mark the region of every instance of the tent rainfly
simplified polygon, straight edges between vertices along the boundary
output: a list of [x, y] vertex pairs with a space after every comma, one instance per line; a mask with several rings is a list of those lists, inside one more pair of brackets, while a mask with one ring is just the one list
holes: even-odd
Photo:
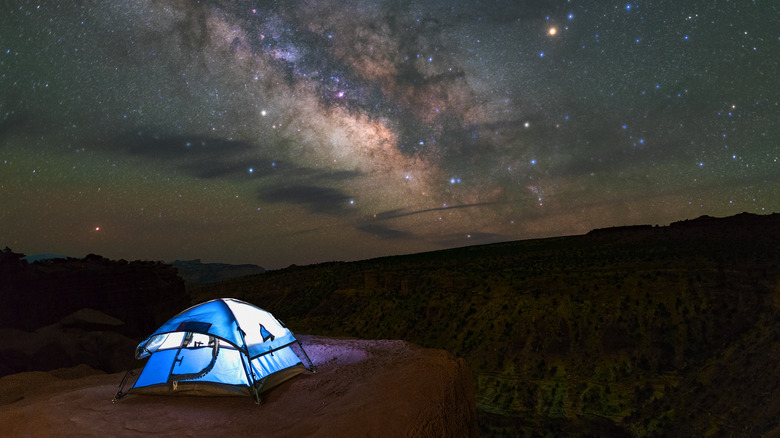
[[[117, 401], [127, 394], [141, 394], [236, 395], [254, 396], [256, 402], [260, 403], [260, 394], [306, 370], [314, 372], [314, 367], [302, 345], [286, 327], [270, 313], [246, 302], [231, 298], [221, 298], [199, 304], [183, 311], [169, 320], [137, 347], [135, 355], [137, 359], [149, 358], [139, 374], [130, 371], [125, 375], [113, 400]], [[126, 393], [122, 391], [131, 376], [138, 376]], [[300, 358], [293, 347], [301, 353]], [[301, 361], [302, 356], [308, 365]]]

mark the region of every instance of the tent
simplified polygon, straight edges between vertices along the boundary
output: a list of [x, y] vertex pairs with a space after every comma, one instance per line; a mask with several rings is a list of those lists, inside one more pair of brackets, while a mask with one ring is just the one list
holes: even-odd
[[[135, 353], [136, 359], [148, 359], [139, 375], [130, 370], [125, 376], [114, 398], [114, 402], [127, 394], [251, 395], [259, 404], [260, 393], [287, 380], [308, 369], [313, 372], [314, 368], [302, 345], [286, 327], [270, 313], [246, 302], [231, 298], [221, 298], [199, 304], [183, 311], [169, 320], [138, 346]], [[138, 376], [127, 393], [122, 392], [130, 376]], [[306, 360], [307, 366], [302, 362], [301, 357]]]

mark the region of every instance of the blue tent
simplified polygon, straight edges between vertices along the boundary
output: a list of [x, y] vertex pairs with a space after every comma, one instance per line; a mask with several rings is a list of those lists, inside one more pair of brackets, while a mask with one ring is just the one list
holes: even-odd
[[[133, 372], [129, 372], [123, 380], [115, 397], [115, 401], [128, 394], [250, 395], [260, 402], [260, 393], [291, 378], [307, 369], [313, 372], [313, 366], [301, 344], [287, 328], [270, 313], [243, 301], [231, 298], [221, 298], [196, 305], [173, 317], [139, 345], [136, 350], [136, 359], [149, 358], [127, 393], [122, 390]], [[293, 347], [297, 349], [308, 365], [303, 364]]]

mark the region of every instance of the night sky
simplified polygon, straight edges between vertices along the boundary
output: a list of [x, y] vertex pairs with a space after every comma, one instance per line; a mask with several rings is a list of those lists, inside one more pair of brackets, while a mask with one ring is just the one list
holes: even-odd
[[586, 233], [593, 228], [637, 224], [663, 225], [690, 217], [780, 212], [780, 3], [768, 0], [647, 1], [627, 2], [587, 1], [235, 1], [231, 0], [31, 1], [9, 0], [0, 9], [0, 245], [25, 254], [50, 253], [81, 257], [91, 252], [115, 259], [169, 260], [201, 258], [204, 262], [255, 263], [270, 269], [335, 260], [354, 260], [494, 242]]

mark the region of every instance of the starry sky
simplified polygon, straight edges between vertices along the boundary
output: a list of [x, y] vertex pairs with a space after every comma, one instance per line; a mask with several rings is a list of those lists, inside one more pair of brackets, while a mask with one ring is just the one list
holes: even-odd
[[50, 253], [81, 257], [91, 252], [115, 259], [169, 260], [201, 258], [204, 262], [255, 263], [270, 269], [335, 260], [345, 261], [496, 242], [586, 233], [593, 228], [637, 224], [664, 224], [703, 215], [780, 212], [780, 4], [771, 0], [521, 1], [212, 0], [40, 1], [8, 0], [0, 8], [0, 245], [25, 254]]

